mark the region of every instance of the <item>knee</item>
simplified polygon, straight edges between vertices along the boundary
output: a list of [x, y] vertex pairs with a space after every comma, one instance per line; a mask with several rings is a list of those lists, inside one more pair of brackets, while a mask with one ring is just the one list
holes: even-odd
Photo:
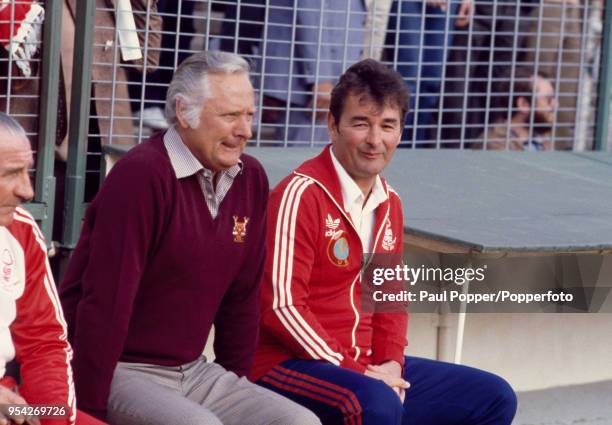
[[365, 424], [387, 424], [392, 425], [401, 423], [403, 412], [403, 404], [395, 391], [382, 381], [374, 381], [362, 387], [357, 396], [361, 405], [362, 422]]
[[501, 378], [499, 380], [503, 382], [499, 386], [499, 394], [501, 406], [503, 417], [507, 419], [507, 423], [510, 424], [516, 413], [517, 409], [517, 398], [515, 392], [508, 382]]
[[511, 424], [517, 409], [517, 398], [514, 391], [508, 382], [499, 376], [493, 375], [485, 390], [491, 395], [492, 399], [491, 409], [494, 413], [494, 417], [498, 418], [495, 423], [504, 424]]

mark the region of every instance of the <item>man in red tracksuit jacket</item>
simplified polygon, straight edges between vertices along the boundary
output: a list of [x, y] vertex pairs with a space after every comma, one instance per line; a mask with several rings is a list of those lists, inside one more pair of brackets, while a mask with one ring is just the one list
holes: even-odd
[[[34, 196], [27, 169], [32, 166], [32, 151], [24, 130], [14, 119], [0, 112], [0, 424], [16, 423], [21, 424], [23, 419], [15, 415], [15, 408], [26, 405], [50, 408], [47, 415], [30, 419], [30, 424], [55, 425], [94, 425], [102, 423], [81, 413], [77, 415], [71, 365], [72, 351], [67, 339], [67, 331], [55, 285], [47, 259], [46, 245], [41, 232], [31, 215], [25, 210], [19, 207], [20, 203]], [[14, 358], [20, 363], [21, 383], [18, 387], [14, 377], [6, 376], [6, 364]]]
[[362, 308], [360, 271], [364, 254], [372, 253], [400, 257], [402, 252], [403, 216], [400, 198], [379, 174], [391, 159], [399, 141], [408, 103], [409, 95], [400, 75], [376, 61], [369, 59], [350, 66], [332, 92], [328, 128], [331, 144], [318, 156], [305, 162], [275, 188], [269, 197], [268, 218], [267, 257], [262, 285], [262, 314], [260, 337], [251, 378], [261, 385], [300, 403], [318, 415], [323, 424], [417, 425], [440, 424], [501, 425], [510, 424], [516, 410], [516, 395], [503, 379], [481, 370], [424, 359], [404, 356], [408, 316], [406, 310], [391, 312]]

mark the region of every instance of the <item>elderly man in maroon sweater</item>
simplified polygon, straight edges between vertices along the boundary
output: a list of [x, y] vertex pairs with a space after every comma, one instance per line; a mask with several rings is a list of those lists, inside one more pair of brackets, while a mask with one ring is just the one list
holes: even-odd
[[[264, 170], [255, 159], [242, 153], [250, 134], [254, 109], [254, 96], [247, 61], [231, 53], [203, 52], [189, 58], [178, 68], [168, 90], [166, 113], [171, 128], [131, 150], [113, 169], [86, 214], [80, 239], [59, 289], [75, 353], [73, 364], [79, 407], [113, 424], [164, 425], [170, 424], [303, 425], [320, 424], [317, 418], [307, 409], [253, 384], [243, 377], [251, 367], [259, 321], [259, 285], [265, 253], [264, 246], [268, 183]], [[213, 323], [215, 327], [215, 362], [207, 362], [202, 352]]]

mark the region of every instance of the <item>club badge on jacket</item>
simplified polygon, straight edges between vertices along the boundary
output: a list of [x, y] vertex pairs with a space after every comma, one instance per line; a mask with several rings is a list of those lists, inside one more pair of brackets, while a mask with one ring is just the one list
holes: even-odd
[[1, 270], [0, 271], [0, 283], [4, 289], [8, 292], [14, 287], [16, 286], [16, 282], [14, 278], [15, 261], [11, 252], [8, 248], [5, 248], [1, 254], [0, 263]]
[[243, 243], [246, 236], [247, 224], [250, 218], [244, 216], [242, 221], [239, 221], [239, 217], [235, 214], [233, 217], [234, 224], [232, 233], [234, 242]]
[[344, 235], [344, 230], [337, 230], [340, 224], [340, 218], [333, 219], [329, 213], [325, 221], [325, 222], [326, 231], [324, 236], [330, 238], [327, 249], [327, 254], [331, 263], [339, 267], [344, 267], [348, 265], [349, 247], [348, 241]]
[[389, 219], [387, 219], [385, 227], [384, 238], [383, 236], [382, 245], [383, 249], [390, 251], [394, 250], [396, 241], [397, 238], [393, 236], [392, 228], [391, 227], [391, 223]]

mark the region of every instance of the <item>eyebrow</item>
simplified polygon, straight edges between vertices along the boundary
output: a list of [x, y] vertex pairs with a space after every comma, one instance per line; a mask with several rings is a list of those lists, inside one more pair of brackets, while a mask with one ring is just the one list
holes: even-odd
[[[351, 122], [356, 121], [368, 121], [370, 117], [366, 116], [354, 116], [350, 118], [350, 120]], [[385, 123], [394, 123], [400, 121], [396, 118], [386, 118], [382, 120]]]
[[[7, 174], [9, 174], [17, 172], [21, 172], [24, 168], [23, 166], [9, 166], [11, 165], [4, 167], [0, 167], [0, 173]], [[29, 173], [29, 170], [33, 164], [28, 164], [27, 169]]]
[[223, 111], [219, 111], [217, 112], [221, 115], [240, 115], [244, 113], [249, 114], [253, 114], [257, 111], [254, 107], [253, 109], [249, 109], [245, 111], [241, 109], [235, 109]]

